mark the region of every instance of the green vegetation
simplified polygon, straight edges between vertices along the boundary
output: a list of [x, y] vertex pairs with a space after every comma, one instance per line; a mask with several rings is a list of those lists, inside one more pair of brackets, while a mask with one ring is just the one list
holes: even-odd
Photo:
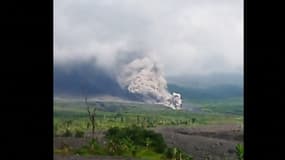
[[84, 131], [78, 130], [79, 129], [75, 130], [75, 137], [82, 138], [80, 137], [84, 137]]
[[71, 153], [72, 151], [72, 149], [68, 144], [62, 143], [60, 148], [59, 149], [55, 149], [54, 152], [60, 154], [67, 155]]
[[167, 148], [166, 152], [165, 153], [167, 159], [174, 160], [192, 160], [192, 157], [186, 154], [186, 153], [179, 149], [175, 147], [171, 148]]
[[231, 115], [237, 115], [242, 116], [243, 114], [243, 98], [241, 97], [230, 97], [232, 98], [222, 99], [215, 99], [197, 100], [198, 99], [192, 100], [187, 100], [183, 101], [186, 103], [190, 103], [197, 108], [201, 109], [204, 113], [217, 113]]
[[[195, 113], [188, 111], [174, 110], [164, 107], [157, 105], [128, 104], [127, 104], [107, 102], [98, 106], [98, 110], [96, 112], [96, 130], [106, 130], [112, 127], [118, 127], [120, 128], [135, 125], [145, 128], [150, 128], [158, 126], [176, 125], [181, 126], [190, 127], [199, 125], [229, 123], [236, 123], [240, 124], [243, 123], [243, 119], [242, 115], [238, 115], [218, 113], [214, 112], [202, 113]], [[54, 135], [61, 135], [65, 133], [70, 131], [74, 133], [76, 130], [87, 131], [91, 131], [91, 126], [86, 108], [83, 103], [67, 103], [59, 102], [54, 104]]]
[[98, 143], [96, 139], [91, 139], [91, 141], [86, 145], [79, 149], [72, 151], [76, 154], [83, 155], [83, 156], [86, 155], [106, 155], [108, 154], [107, 149], [106, 149]]
[[[89, 136], [92, 130], [92, 127], [85, 104], [82, 102], [54, 102], [54, 136], [72, 137], [81, 138], [85, 137], [90, 138], [90, 142], [84, 146], [78, 149], [74, 149], [63, 143], [61, 148], [55, 149], [54, 153], [63, 154], [96, 155], [117, 155], [125, 157], [131, 157], [142, 158], [148, 160], [166, 159], [171, 160], [189, 160], [193, 158], [178, 148], [169, 148], [164, 141], [162, 136], [152, 131], [152, 128], [159, 126], [177, 126], [190, 127], [211, 124], [219, 124], [232, 123], [243, 124], [243, 116], [236, 111], [235, 114], [229, 113], [224, 108], [230, 104], [236, 107], [232, 108], [240, 108], [235, 104], [240, 104], [240, 99], [231, 99], [222, 101], [218, 100], [198, 101], [191, 101], [192, 103], [199, 104], [202, 110], [208, 109], [210, 110], [200, 113], [196, 113], [184, 110], [174, 110], [158, 105], [134, 104], [105, 102], [96, 103], [96, 132], [105, 131], [105, 143], [99, 142], [95, 137], [95, 139]], [[239, 146], [236, 151], [239, 157], [243, 157], [243, 149]]]
[[236, 147], [236, 153], [239, 160], [243, 160], [244, 158], [244, 149], [243, 145], [239, 144], [237, 144]]
[[116, 127], [108, 129], [105, 138], [108, 142], [104, 145], [99, 143], [96, 139], [92, 139], [89, 143], [82, 147], [78, 149], [73, 149], [66, 144], [62, 144], [62, 148], [55, 150], [55, 153], [63, 154], [67, 155], [68, 154], [78, 154], [83, 156], [94, 155], [114, 155], [126, 157], [131, 157], [142, 158], [146, 160], [155, 160], [159, 159], [174, 160], [192, 160], [191, 156], [182, 151], [177, 148], [169, 148], [164, 141], [161, 134], [156, 133], [150, 130], [148, 130], [136, 126], [121, 128]]
[[155, 151], [159, 153], [161, 153], [167, 148], [166, 144], [163, 139], [162, 135], [158, 134], [153, 131], [144, 129], [140, 127], [134, 126], [130, 127], [124, 128], [119, 128], [117, 127], [109, 129], [106, 134], [106, 138], [111, 141], [117, 144], [121, 144], [121, 146], [125, 146], [134, 145], [138, 147], [146, 147], [150, 149], [151, 148]]

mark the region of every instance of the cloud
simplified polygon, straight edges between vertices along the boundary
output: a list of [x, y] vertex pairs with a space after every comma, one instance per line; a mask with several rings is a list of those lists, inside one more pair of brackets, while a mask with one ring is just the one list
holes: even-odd
[[110, 70], [115, 69], [118, 64], [131, 57], [144, 56], [150, 56], [160, 63], [166, 75], [182, 75], [219, 73], [238, 72], [242, 72], [243, 68], [243, 0], [218, 0], [214, 1], [206, 0], [199, 1], [191, 0], [154, 0], [150, 1], [140, 0], [83, 0], [79, 1], [71, 0], [54, 1], [54, 60], [55, 64], [64, 64], [89, 61], [93, 58], [98, 65]]

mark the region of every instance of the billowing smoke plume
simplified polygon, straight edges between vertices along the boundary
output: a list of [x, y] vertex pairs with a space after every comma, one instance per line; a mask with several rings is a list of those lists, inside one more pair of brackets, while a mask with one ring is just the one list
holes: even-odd
[[173, 92], [175, 93], [172, 94], [172, 98], [170, 100], [170, 105], [173, 109], [173, 107], [176, 109], [181, 109], [182, 107], [182, 99], [181, 94]]
[[181, 108], [182, 101], [181, 100], [181, 96], [173, 95], [170, 94], [167, 89], [167, 82], [163, 76], [162, 72], [159, 69], [157, 65], [154, 61], [146, 57], [141, 59], [136, 59], [128, 64], [122, 67], [121, 71], [118, 76], [117, 79], [121, 87], [128, 90], [130, 93], [137, 94], [142, 96], [144, 101], [150, 103], [155, 103], [162, 104], [171, 108], [176, 109]]

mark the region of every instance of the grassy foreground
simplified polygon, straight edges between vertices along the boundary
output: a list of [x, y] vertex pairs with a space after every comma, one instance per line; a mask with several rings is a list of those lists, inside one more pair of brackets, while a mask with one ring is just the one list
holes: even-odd
[[[172, 159], [189, 160], [193, 158], [177, 148], [171, 148], [166, 145], [160, 134], [155, 133], [149, 129], [159, 126], [178, 126], [189, 127], [212, 124], [224, 124], [228, 123], [243, 124], [243, 118], [241, 114], [228, 114], [224, 112], [219, 112], [219, 109], [224, 108], [226, 103], [221, 104], [209, 102], [194, 102], [204, 104], [200, 107], [204, 109], [208, 107], [212, 108], [211, 112], [199, 113], [195, 113], [183, 110], [173, 110], [157, 105], [135, 104], [130, 104], [106, 102], [93, 104], [98, 109], [96, 113], [96, 131], [105, 131], [105, 136], [106, 144], [98, 143], [98, 139], [90, 139], [89, 143], [78, 149], [73, 149], [68, 146], [63, 144], [63, 146], [54, 150], [55, 154], [78, 154], [83, 156], [94, 155], [116, 155], [126, 157], [134, 157], [140, 159], [152, 160], [157, 159]], [[78, 102], [54, 102], [54, 137], [70, 137], [79, 138], [86, 137], [86, 133], [90, 133], [91, 129], [91, 125], [88, 118], [88, 114], [84, 103]]]

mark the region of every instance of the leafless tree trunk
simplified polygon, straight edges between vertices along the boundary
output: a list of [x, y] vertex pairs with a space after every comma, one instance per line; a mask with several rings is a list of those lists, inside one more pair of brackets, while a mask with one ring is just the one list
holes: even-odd
[[90, 122], [91, 122], [92, 130], [92, 138], [96, 137], [94, 136], [95, 134], [95, 122], [96, 110], [96, 106], [91, 107], [88, 103], [88, 100], [86, 95], [85, 98], [85, 103], [87, 107], [87, 110]]

